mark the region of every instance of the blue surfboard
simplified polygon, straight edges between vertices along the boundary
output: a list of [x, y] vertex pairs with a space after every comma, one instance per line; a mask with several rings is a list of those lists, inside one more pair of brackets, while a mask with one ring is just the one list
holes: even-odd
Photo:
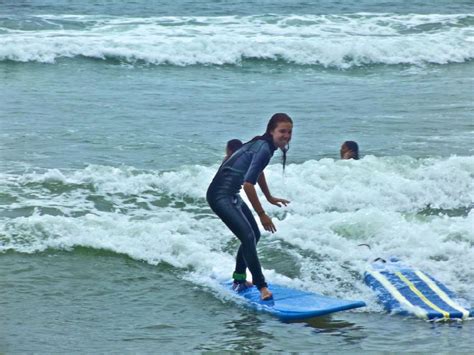
[[465, 300], [460, 299], [455, 293], [433, 277], [419, 270], [405, 265], [396, 258], [393, 257], [389, 260], [378, 259], [368, 265], [364, 278], [365, 283], [375, 291], [380, 302], [389, 312], [404, 314], [411, 314], [423, 319], [465, 319], [474, 315], [473, 311]]
[[262, 301], [260, 298], [260, 293], [255, 286], [246, 289], [242, 291], [238, 292], [232, 290], [232, 281], [223, 283], [223, 286], [231, 290], [247, 302], [245, 304], [254, 309], [268, 313], [284, 321], [306, 319], [331, 313], [365, 306], [366, 304], [362, 301], [352, 301], [328, 297], [315, 293], [308, 292], [274, 284], [269, 284], [269, 288], [273, 294], [273, 299]]

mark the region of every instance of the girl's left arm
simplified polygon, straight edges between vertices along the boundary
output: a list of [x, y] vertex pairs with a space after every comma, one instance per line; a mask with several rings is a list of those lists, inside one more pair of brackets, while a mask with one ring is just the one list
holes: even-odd
[[264, 172], [262, 170], [262, 172], [259, 176], [257, 181], [260, 187], [268, 202], [275, 205], [281, 208], [281, 203], [285, 206], [291, 202], [285, 199], [273, 197], [270, 192], [267, 184]]

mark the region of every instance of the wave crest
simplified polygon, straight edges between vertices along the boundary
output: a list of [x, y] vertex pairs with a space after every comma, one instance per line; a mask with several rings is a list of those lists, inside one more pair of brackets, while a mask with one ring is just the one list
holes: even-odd
[[28, 27], [9, 19], [0, 19], [0, 60], [6, 61], [54, 63], [57, 59], [80, 57], [117, 60], [133, 63], [139, 62], [157, 65], [238, 65], [247, 60], [278, 61], [299, 65], [315, 65], [344, 69], [372, 64], [409, 65], [460, 63], [474, 59], [474, 14], [444, 15], [405, 15], [360, 13], [348, 15], [278, 15], [205, 17], [165, 17], [135, 18], [92, 16], [37, 16], [30, 19]]

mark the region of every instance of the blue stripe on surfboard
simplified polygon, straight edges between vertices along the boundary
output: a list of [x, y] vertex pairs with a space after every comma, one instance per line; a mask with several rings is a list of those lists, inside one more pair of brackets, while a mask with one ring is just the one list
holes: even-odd
[[410, 313], [402, 308], [399, 302], [392, 295], [377, 279], [373, 277], [370, 273], [366, 272], [364, 276], [364, 280], [367, 285], [376, 291], [379, 300], [387, 311], [392, 312], [392, 311], [403, 315]]
[[[403, 269], [404, 274], [399, 270], [402, 279], [392, 271], [389, 272], [373, 270], [365, 273], [365, 281], [370, 287], [376, 291], [380, 302], [384, 305], [384, 308], [390, 311], [402, 314], [412, 313], [418, 317], [427, 319], [442, 318], [465, 318], [468, 311], [462, 308], [458, 303], [451, 299], [449, 301], [455, 304], [458, 309], [455, 309], [444, 301], [422, 280], [421, 281], [414, 271]], [[382, 278], [389, 285], [385, 285], [376, 279], [376, 274], [378, 278]], [[421, 294], [423, 300], [409, 287], [415, 287], [417, 293]], [[454, 293], [448, 289], [449, 293], [445, 293], [448, 297]], [[409, 282], [410, 286], [405, 282], [402, 278]], [[411, 271], [414, 275], [409, 275]], [[434, 284], [438, 286], [440, 282]], [[444, 285], [443, 290], [447, 289]]]
[[[381, 274], [385, 276], [410, 303], [415, 306], [425, 310], [427, 314], [428, 318], [443, 318], [444, 314], [432, 307], [415, 293], [411, 290], [409, 286], [395, 274], [388, 272], [381, 272]], [[414, 273], [404, 270], [401, 274], [407, 278], [423, 295], [426, 299], [436, 307], [438, 307], [444, 312], [462, 317], [462, 314], [445, 303], [427, 287], [425, 283], [420, 280]]]
[[428, 274], [424, 273], [427, 277], [428, 277], [444, 292], [451, 298], [455, 298], [457, 297], [455, 293], [451, 290], [449, 289], [443, 284], [435, 278]]
[[[418, 277], [412, 270], [404, 270], [399, 272], [408, 279], [423, 295], [429, 302], [438, 307], [443, 311], [449, 313], [450, 316], [458, 318], [462, 317], [462, 313], [452, 307], [445, 302], [432, 290], [427, 286], [425, 282]], [[428, 314], [432, 314], [443, 317], [443, 314], [429, 305], [425, 301], [412, 291], [408, 285], [396, 275], [392, 274], [393, 273], [382, 272], [387, 279], [389, 279], [392, 284], [396, 284], [399, 291], [408, 301], [414, 305], [426, 310]]]
[[[414, 270], [402, 272], [424, 295], [426, 297], [433, 303], [444, 311], [449, 313], [451, 318], [463, 318], [464, 314], [460, 310], [461, 306], [450, 296], [455, 294], [450, 291], [444, 286], [443, 286], [444, 290], [440, 287], [443, 292], [446, 293], [447, 299], [444, 299], [437, 293], [422, 279], [419, 276]], [[441, 284], [434, 281], [430, 276], [426, 274], [421, 274], [423, 275], [433, 282], [439, 287]], [[444, 291], [448, 290], [449, 292]]]
[[364, 282], [375, 291], [379, 300], [387, 310], [396, 313], [407, 314], [412, 314], [424, 319], [443, 318], [447, 319], [452, 318], [466, 319], [470, 317], [474, 316], [473, 311], [465, 300], [460, 299], [455, 293], [433, 277], [419, 270], [408, 267], [402, 263], [396, 258], [391, 257], [388, 261], [379, 262], [375, 261], [369, 265], [364, 275]]

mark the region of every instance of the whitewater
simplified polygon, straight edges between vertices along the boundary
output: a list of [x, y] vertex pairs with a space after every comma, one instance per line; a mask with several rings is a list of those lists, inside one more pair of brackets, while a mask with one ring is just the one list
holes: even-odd
[[[445, 159], [379, 158], [368, 156], [359, 161], [311, 160], [301, 164], [290, 164], [283, 176], [279, 163], [268, 168], [267, 178], [277, 187], [274, 193], [293, 201], [287, 208], [269, 207], [268, 211], [276, 221], [278, 231], [275, 235], [265, 234], [260, 247], [297, 263], [299, 272], [292, 271], [293, 280], [315, 291], [346, 298], [371, 298], [361, 281], [366, 262], [372, 257], [395, 255], [433, 274], [465, 295], [473, 295], [472, 284], [464, 281], [474, 277], [470, 264], [464, 261], [473, 257], [473, 192], [474, 162], [472, 157], [453, 157]], [[0, 228], [3, 237], [0, 250], [34, 253], [51, 249], [70, 250], [78, 246], [108, 250], [156, 265], [163, 263], [199, 275], [199, 283], [205, 278], [223, 280], [232, 273], [234, 250], [228, 246], [234, 240], [226, 228], [212, 213], [206, 203], [203, 194], [217, 167], [191, 166], [172, 172], [141, 171], [130, 167], [89, 166], [84, 169], [73, 171], [50, 170], [0, 175], [4, 197], [13, 202], [2, 211], [3, 216]], [[267, 269], [268, 279], [292, 284], [282, 274]], [[358, 244], [369, 244], [373, 249], [368, 250]]]
[[343, 15], [285, 15], [223, 16], [209, 17], [195, 16], [178, 17], [174, 16], [138, 18], [104, 16], [54, 15], [33, 16], [19, 21], [9, 17], [0, 18], [0, 59], [22, 62], [34, 61], [53, 64], [57, 59], [80, 57], [103, 60], [118, 60], [127, 63], [140, 63], [160, 65], [237, 65], [246, 60], [281, 61], [299, 65], [316, 65], [341, 69], [376, 64], [431, 64], [464, 63], [474, 58], [474, 14], [413, 14], [401, 15], [386, 13], [356, 13]]

